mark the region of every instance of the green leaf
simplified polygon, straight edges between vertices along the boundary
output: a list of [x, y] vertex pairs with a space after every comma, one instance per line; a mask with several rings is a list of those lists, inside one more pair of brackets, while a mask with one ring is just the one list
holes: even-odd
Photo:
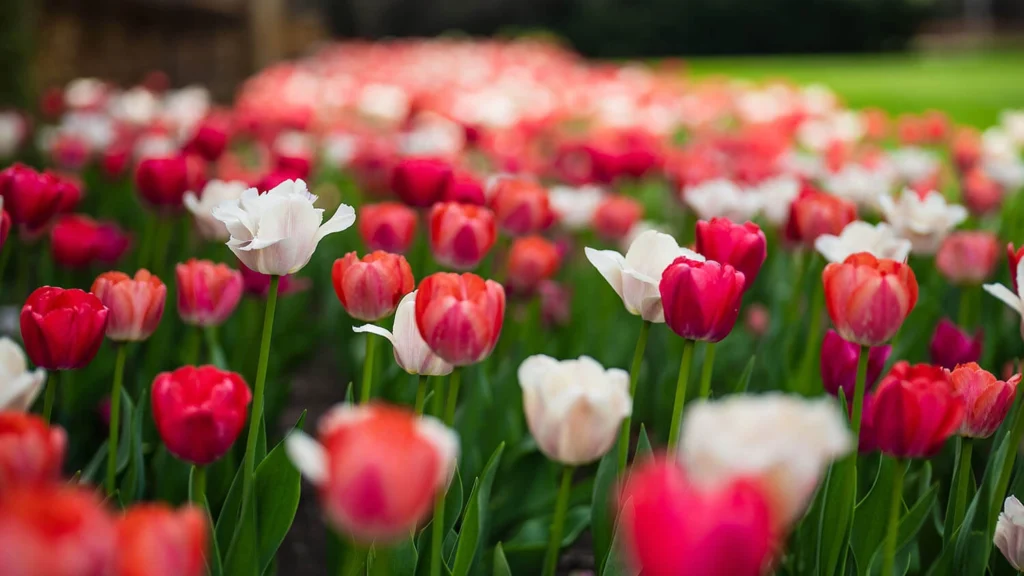
[[370, 576], [386, 576], [411, 575], [415, 573], [418, 553], [411, 535], [386, 549], [378, 549], [375, 545], [370, 552], [370, 568], [368, 572]]
[[734, 391], [735, 394], [743, 394], [747, 392], [756, 362], [756, 354], [749, 359], [743, 372], [737, 383], [737, 385]]
[[[938, 488], [938, 484], [933, 484], [921, 499], [899, 521], [897, 533], [897, 567], [909, 565], [909, 551], [905, 550], [914, 540], [924, 523], [931, 508], [936, 503]], [[871, 574], [880, 573], [883, 561], [884, 543], [875, 550], [871, 558], [870, 569]], [[902, 571], [896, 570], [897, 575], [905, 573], [906, 568]]]
[[[515, 574], [535, 574], [539, 573], [550, 535], [553, 513], [525, 521], [517, 532], [504, 545], [504, 550]], [[589, 525], [590, 511], [588, 506], [576, 506], [568, 510], [565, 519], [565, 531], [559, 547], [569, 547]]]
[[891, 504], [895, 462], [890, 458], [882, 457], [874, 483], [870, 490], [857, 506], [854, 521], [851, 545], [853, 551], [857, 558], [864, 560], [870, 559], [885, 537], [886, 525], [884, 519], [888, 518], [889, 510]]
[[[461, 514], [463, 505], [463, 487], [460, 470], [456, 468], [452, 481], [445, 496], [444, 534], [451, 532]], [[415, 574], [429, 574], [429, 569], [433, 531], [433, 520], [420, 530], [420, 534], [416, 542], [416, 549], [421, 551]]]
[[[145, 483], [145, 462], [142, 445], [143, 439], [143, 422], [146, 409], [136, 409], [133, 414], [129, 442], [131, 449], [129, 454], [128, 471], [121, 484], [120, 491], [123, 499], [126, 504], [138, 501], [143, 498]], [[143, 391], [139, 400], [139, 406], [145, 406], [147, 392]]]
[[610, 450], [600, 461], [596, 474], [591, 503], [591, 529], [593, 540], [593, 550], [598, 574], [608, 556], [613, 533], [613, 511], [611, 507], [611, 491], [616, 479], [617, 471], [616, 450]]
[[636, 452], [633, 461], [634, 464], [650, 457], [654, 454], [652, 448], [644, 423], [641, 423]]
[[132, 442], [132, 429], [134, 410], [134, 406], [126, 390], [122, 387], [121, 394], [121, 400], [120, 433], [116, 462], [117, 460], [116, 468], [118, 474], [122, 473], [127, 466], [131, 454]]
[[256, 501], [258, 522], [258, 547], [261, 573], [267, 568], [292, 524], [298, 507], [301, 489], [301, 481], [300, 474], [288, 457], [282, 440], [256, 468], [253, 495]]
[[[630, 563], [626, 559], [624, 553], [625, 549], [623, 539], [622, 528], [620, 523], [616, 521], [616, 525], [609, 555], [602, 570], [596, 572], [601, 576], [637, 576], [640, 571], [630, 567]], [[628, 499], [622, 506], [622, 510], [631, 514], [632, 506], [631, 499]]]
[[485, 531], [486, 514], [488, 509], [492, 484], [505, 444], [501, 443], [490, 457], [475, 485], [469, 497], [463, 521], [462, 530], [460, 531], [452, 570], [453, 576], [467, 576], [477, 554], [481, 538]]
[[82, 471], [79, 480], [79, 484], [83, 485], [94, 484], [96, 476], [100, 468], [105, 464], [107, 455], [107, 448], [109, 444], [109, 440], [104, 440], [99, 447], [93, 456]]
[[239, 466], [218, 516], [215, 531], [215, 536], [218, 544], [221, 549], [227, 550], [230, 544], [239, 520], [242, 492], [242, 478], [244, 471], [244, 466]]
[[494, 550], [494, 563], [492, 572], [492, 576], [512, 576], [511, 570], [503, 550], [502, 543], [498, 542]]
[[261, 415], [258, 430], [257, 440], [254, 463], [257, 467], [267, 455], [267, 443], [266, 426], [265, 413]]
[[231, 576], [259, 576], [262, 572], [260, 568], [260, 560], [258, 518], [255, 498], [251, 498], [238, 525], [238, 529], [233, 537], [224, 562], [224, 572]]
[[[223, 572], [222, 562], [219, 547], [216, 538], [210, 538], [210, 543], [209, 550], [207, 550], [206, 563], [208, 570], [209, 576], [222, 576]], [[206, 500], [203, 512], [206, 516], [209, 527], [213, 527], [214, 523], [210, 511], [209, 501]]]
[[815, 573], [824, 576], [831, 576], [836, 573], [840, 567], [841, 555], [847, 551], [850, 534], [850, 516], [857, 492], [856, 461], [857, 455], [853, 454], [840, 461], [832, 464], [826, 476], [819, 529], [817, 562], [819, 566]]

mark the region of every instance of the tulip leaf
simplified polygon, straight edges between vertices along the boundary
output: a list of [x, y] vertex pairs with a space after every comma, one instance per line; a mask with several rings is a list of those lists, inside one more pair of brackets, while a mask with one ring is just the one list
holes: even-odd
[[369, 576], [411, 575], [415, 573], [418, 554], [412, 535], [384, 549], [378, 549], [375, 545], [370, 552], [370, 566], [368, 572]]
[[[456, 523], [461, 514], [463, 505], [463, 488], [460, 471], [457, 467], [445, 497], [444, 531], [447, 535], [453, 530]], [[415, 573], [428, 574], [432, 541], [432, 521], [421, 529], [420, 534], [416, 542], [416, 549], [422, 551], [419, 555], [420, 560], [419, 564], [420, 570]]]
[[[206, 562], [209, 576], [222, 576], [223, 569], [220, 551], [216, 538], [209, 538], [209, 549], [207, 552]], [[208, 499], [206, 499], [203, 512], [207, 519], [208, 526], [211, 527], [214, 525], [212, 517], [210, 513], [210, 508]]]
[[598, 574], [608, 556], [611, 544], [614, 512], [611, 508], [611, 492], [617, 476], [617, 469], [616, 450], [611, 450], [600, 460], [596, 474], [591, 502], [591, 529], [593, 540], [593, 550]]
[[258, 576], [262, 573], [260, 565], [258, 515], [255, 498], [250, 498], [239, 521], [236, 533], [232, 538], [224, 563], [224, 573], [233, 576]]
[[735, 394], [745, 394], [748, 390], [750, 381], [756, 364], [756, 354], [749, 359], [743, 372], [737, 382], [737, 385], [734, 391]]
[[653, 454], [653, 450], [644, 424], [641, 422], [637, 446], [633, 461], [633, 464], [650, 458]]
[[882, 457], [874, 483], [867, 495], [858, 503], [855, 514], [851, 544], [854, 553], [865, 565], [861, 568], [867, 570], [867, 560], [871, 558], [875, 551], [885, 538], [886, 524], [882, 519], [888, 518], [892, 495], [892, 486], [894, 478], [894, 460]]
[[107, 455], [107, 448], [109, 444], [109, 440], [104, 440], [82, 471], [78, 483], [82, 485], [93, 484], [96, 476], [100, 468], [105, 464]]
[[301, 490], [301, 479], [298, 471], [287, 456], [283, 440], [270, 453], [256, 469], [253, 494], [257, 506], [260, 573], [266, 570], [293, 522], [298, 506]]
[[493, 565], [492, 576], [512, 576], [511, 570], [503, 550], [502, 543], [498, 542], [494, 549], [493, 556], [494, 560]]
[[244, 466], [239, 466], [220, 510], [215, 529], [215, 536], [219, 547], [226, 550], [230, 545], [231, 540], [238, 524], [242, 493], [242, 476], [244, 472]]
[[[145, 463], [142, 445], [143, 435], [143, 421], [146, 410], [142, 409], [136, 409], [132, 417], [130, 443], [131, 447], [129, 459], [128, 472], [121, 484], [120, 491], [126, 504], [142, 500], [145, 484]], [[143, 391], [139, 400], [139, 405], [144, 407], [147, 393]]]
[[120, 435], [116, 461], [117, 473], [120, 474], [126, 469], [131, 454], [132, 442], [132, 434], [131, 430], [133, 422], [134, 405], [124, 388], [121, 388]]
[[[539, 574], [541, 565], [548, 543], [553, 515], [549, 514], [525, 521], [508, 541], [504, 543], [504, 550], [514, 574]], [[560, 544], [562, 548], [570, 546], [589, 525], [590, 511], [588, 506], [575, 506], [568, 510], [565, 518], [564, 535]]]
[[463, 515], [462, 529], [459, 535], [452, 570], [453, 576], [468, 576], [478, 552], [480, 542], [486, 529], [486, 515], [489, 506], [491, 487], [505, 446], [502, 442], [490, 457], [481, 474], [475, 483], [469, 497], [466, 509]]
[[818, 539], [817, 560], [818, 567], [815, 573], [824, 576], [831, 576], [839, 570], [843, 554], [847, 552], [851, 526], [850, 518], [857, 491], [856, 464], [856, 453], [834, 463], [830, 467], [825, 479]]
[[[600, 576], [637, 576], [641, 570], [631, 568], [624, 555], [625, 549], [624, 537], [621, 525], [617, 520], [609, 555], [602, 569], [596, 573]], [[632, 509], [631, 499], [627, 499], [620, 509], [627, 511]]]
[[[895, 574], [905, 574], [910, 561], [910, 550], [908, 545], [912, 544], [917, 534], [925, 522], [930, 510], [937, 500], [938, 484], [933, 484], [925, 494], [899, 521], [897, 535], [897, 549]], [[880, 574], [883, 561], [882, 557], [884, 553], [884, 542], [877, 547], [871, 558], [868, 574]]]

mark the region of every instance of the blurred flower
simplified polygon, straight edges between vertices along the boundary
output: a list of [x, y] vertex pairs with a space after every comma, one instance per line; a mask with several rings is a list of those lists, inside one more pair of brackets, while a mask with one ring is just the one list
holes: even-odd
[[185, 194], [189, 189], [188, 167], [185, 155], [176, 154], [168, 156], [155, 156], [142, 159], [136, 167], [135, 183], [138, 193], [151, 205], [158, 208], [173, 208], [181, 205]]
[[0, 495], [16, 486], [48, 484], [58, 480], [62, 469], [67, 442], [67, 438], [63, 429], [57, 426], [51, 427], [40, 417], [22, 412], [6, 411], [0, 413]]
[[935, 257], [936, 268], [950, 283], [960, 285], [979, 285], [992, 275], [999, 256], [998, 240], [994, 233], [982, 231], [961, 231], [952, 233], [944, 239]]
[[534, 355], [525, 359], [518, 368], [518, 379], [523, 392], [523, 406], [529, 428], [542, 453], [555, 462], [574, 466], [590, 463], [600, 458], [611, 449], [617, 439], [622, 420], [632, 414], [632, 401], [629, 395], [629, 374], [621, 369], [606, 369], [590, 357], [582, 356], [578, 359], [560, 361], [545, 355]]
[[[1004, 303], [1016, 312], [1022, 316], [1021, 331], [1024, 336], [1024, 296], [1021, 295], [1021, 290], [1024, 289], [1024, 260], [1020, 259], [1020, 253], [1011, 253], [1009, 258], [1010, 260], [1010, 274], [1013, 281], [1014, 292], [1001, 284], [983, 284], [984, 290]], [[1015, 257], [1018, 261], [1014, 267], [1014, 261]], [[1012, 243], [1007, 247], [1012, 249]]]
[[42, 389], [46, 379], [46, 372], [42, 367], [30, 372], [27, 366], [27, 358], [21, 347], [8, 337], [1, 337], [0, 342], [0, 411], [27, 412]]
[[114, 223], [98, 222], [84, 215], [76, 214], [60, 217], [50, 231], [51, 252], [55, 262], [62, 266], [73, 268], [84, 268], [96, 262], [109, 265], [116, 263], [127, 250], [130, 243], [129, 237]]
[[91, 291], [109, 311], [106, 333], [108, 338], [117, 342], [146, 340], [158, 327], [164, 311], [166, 295], [166, 287], [162, 281], [147, 270], [139, 269], [133, 278], [122, 272], [114, 271], [106, 272], [98, 276], [93, 283]]
[[65, 206], [69, 200], [66, 196], [72, 196], [71, 200], [77, 200], [81, 193], [75, 186], [70, 186], [49, 172], [40, 173], [22, 164], [14, 164], [0, 172], [0, 195], [4, 200], [4, 210], [8, 213], [13, 224], [21, 226], [30, 232], [35, 232], [45, 227]]
[[824, 180], [824, 188], [836, 196], [852, 202], [862, 209], [877, 209], [880, 196], [889, 194], [895, 183], [890, 171], [869, 168], [861, 164], [851, 162], [845, 164], [839, 172], [829, 174]]
[[[834, 330], [829, 329], [823, 339], [821, 351], [821, 376], [824, 389], [833, 396], [838, 396], [840, 389], [845, 394], [848, 406], [853, 404], [858, 365], [861, 349], [859, 345], [846, 341]], [[870, 347], [865, 385], [865, 390], [870, 390], [877, 381], [893, 349], [890, 345]]]
[[415, 306], [416, 291], [412, 291], [403, 297], [396, 310], [392, 331], [372, 324], [352, 328], [356, 333], [369, 332], [384, 337], [391, 342], [396, 363], [408, 373], [417, 375], [442, 376], [452, 373], [453, 366], [442, 359], [431, 350], [422, 336], [416, 324]]
[[540, 236], [517, 237], [512, 243], [507, 260], [507, 281], [513, 292], [520, 294], [531, 294], [541, 282], [550, 278], [557, 272], [561, 259], [558, 247], [550, 241]]
[[761, 199], [759, 195], [746, 192], [737, 184], [730, 180], [724, 179], [708, 180], [700, 184], [688, 187], [683, 192], [683, 197], [687, 205], [695, 211], [699, 218], [706, 220], [721, 217], [734, 221], [744, 221], [754, 218], [761, 209]]
[[763, 337], [767, 332], [770, 325], [770, 314], [767, 308], [762, 304], [755, 302], [749, 305], [746, 310], [745, 323], [746, 328], [756, 337]]
[[789, 215], [784, 234], [788, 240], [813, 247], [818, 237], [825, 235], [840, 235], [846, 226], [857, 219], [856, 205], [846, 200], [806, 187], [791, 204]]
[[206, 574], [206, 555], [208, 535], [208, 522], [205, 511], [191, 506], [176, 511], [163, 503], [142, 503], [129, 508], [117, 524], [117, 576], [201, 576]]
[[119, 144], [113, 144], [102, 151], [99, 162], [101, 170], [106, 177], [112, 180], [120, 178], [127, 170], [130, 159], [130, 150], [127, 145]]
[[906, 182], [915, 182], [929, 178], [939, 171], [941, 165], [939, 159], [930, 152], [918, 147], [903, 147], [889, 153], [889, 158], [900, 177]]
[[224, 264], [192, 258], [186, 262], [177, 264], [175, 269], [177, 284], [177, 307], [179, 315], [185, 324], [197, 326], [218, 326], [224, 323], [237, 307], [242, 295], [244, 283], [242, 273]]
[[485, 207], [467, 204], [437, 203], [431, 209], [428, 215], [428, 239], [432, 255], [440, 264], [458, 270], [469, 270], [475, 268], [491, 249], [496, 240], [497, 234], [494, 213]]
[[36, 366], [49, 370], [64, 370], [84, 367], [94, 358], [102, 342], [108, 319], [108, 310], [95, 295], [76, 289], [64, 289], [57, 287], [44, 286], [33, 291], [22, 308], [20, 315], [20, 326], [26, 353]]
[[961, 182], [961, 189], [963, 201], [972, 214], [981, 215], [997, 212], [1002, 205], [1004, 197], [1004, 191], [1001, 185], [989, 176], [983, 168], [975, 167], [968, 170], [963, 176]]
[[[269, 292], [271, 276], [257, 272], [247, 267], [243, 262], [238, 260], [239, 272], [242, 273], [244, 293], [262, 298], [266, 298]], [[278, 292], [281, 296], [306, 290], [310, 287], [311, 281], [307, 278], [300, 278], [289, 275], [281, 275], [279, 279]]]
[[360, 259], [355, 252], [349, 252], [342, 258], [337, 259], [333, 264], [331, 276], [335, 292], [343, 306], [350, 316], [363, 321], [376, 322], [392, 314], [404, 296], [415, 288], [415, 282], [409, 264], [403, 256], [376, 250]]
[[684, 255], [675, 260], [664, 270], [659, 286], [665, 321], [671, 330], [684, 339], [717, 342], [726, 337], [731, 331], [737, 319], [745, 285], [744, 273], [736, 271], [732, 266], [709, 260], [692, 260]]
[[713, 218], [709, 221], [699, 220], [696, 225], [696, 251], [709, 260], [730, 265], [738, 271], [743, 273], [745, 280], [745, 289], [749, 289], [757, 276], [767, 256], [766, 238], [760, 227], [749, 221], [742, 224], [736, 224], [725, 218]]
[[226, 201], [214, 208], [212, 215], [225, 224], [230, 234], [227, 246], [249, 268], [264, 274], [283, 275], [298, 272], [308, 263], [321, 240], [327, 235], [345, 230], [355, 222], [355, 212], [351, 206], [342, 203], [330, 219], [323, 223], [323, 210], [313, 207], [316, 197], [308, 192], [304, 180], [288, 180], [262, 195], [252, 188], [245, 191], [237, 201]]
[[239, 435], [247, 419], [248, 406], [252, 398], [251, 391], [239, 374], [219, 369], [213, 366], [183, 366], [173, 371], [158, 374], [152, 385], [151, 396], [153, 419], [162, 440], [170, 453], [187, 462], [201, 466], [215, 462], [228, 451]]
[[964, 403], [951, 384], [949, 372], [940, 367], [921, 364], [910, 366], [905, 360], [896, 364], [872, 394], [870, 402], [865, 403], [865, 419], [862, 425], [862, 445], [869, 446], [895, 458], [930, 458], [938, 452], [947, 439], [959, 430], [965, 414]]
[[981, 368], [974, 361], [957, 366], [950, 374], [950, 381], [954, 392], [962, 398], [965, 407], [964, 418], [959, 431], [960, 436], [975, 438], [986, 438], [994, 434], [1008, 414], [1013, 402], [1022, 375], [1016, 374], [1005, 381], [997, 380], [995, 376]]
[[248, 187], [245, 182], [237, 181], [224, 181], [215, 179], [208, 182], [203, 189], [199, 198], [191, 191], [185, 192], [183, 199], [184, 206], [194, 217], [197, 229], [204, 239], [222, 242], [226, 242], [230, 236], [225, 224], [213, 216], [214, 209], [222, 203], [230, 201], [238, 201]]
[[572, 312], [571, 307], [572, 292], [569, 287], [553, 280], [544, 280], [539, 283], [537, 290], [540, 300], [542, 320], [546, 326], [564, 326], [569, 324]]
[[423, 208], [428, 207], [441, 200], [452, 178], [452, 168], [449, 162], [438, 158], [416, 157], [408, 157], [399, 160], [392, 171], [391, 182], [391, 190], [405, 203], [410, 206]]
[[7, 110], [8, 111], [0, 111], [0, 159], [7, 159], [14, 155], [24, 141], [29, 129], [28, 123], [24, 115], [20, 112]]
[[630, 233], [643, 216], [644, 210], [640, 202], [630, 197], [621, 195], [607, 195], [598, 205], [593, 214], [592, 226], [599, 236], [611, 241], [623, 239]]
[[405, 253], [413, 243], [417, 224], [417, 216], [415, 211], [403, 204], [392, 202], [362, 205], [359, 209], [358, 230], [367, 248], [372, 251], [380, 250], [400, 254]]
[[486, 205], [486, 200], [484, 190], [484, 184], [471, 173], [463, 170], [456, 170], [449, 180], [441, 199], [445, 202], [453, 202], [465, 204]]
[[759, 197], [758, 203], [765, 218], [772, 226], [779, 227], [785, 225], [789, 217], [791, 204], [800, 195], [801, 185], [799, 180], [791, 176], [784, 175], [764, 180], [750, 192]]
[[526, 178], [509, 176], [497, 179], [492, 185], [490, 204], [500, 229], [513, 236], [518, 236], [538, 233], [549, 227], [555, 218], [550, 206], [547, 190], [538, 183]]
[[890, 259], [899, 262], [905, 262], [911, 250], [911, 241], [896, 236], [890, 226], [885, 223], [880, 223], [873, 225], [866, 222], [857, 220], [846, 225], [838, 236], [829, 234], [820, 235], [814, 242], [815, 249], [829, 262], [840, 263], [846, 260], [850, 255], [862, 252], [867, 252], [878, 258]]
[[1000, 550], [1007, 561], [1015, 570], [1020, 571], [1024, 570], [1024, 506], [1016, 497], [1011, 495], [1005, 498], [1003, 509], [999, 515], [995, 528], [993, 544]]
[[420, 332], [427, 344], [439, 357], [456, 366], [464, 366], [481, 361], [493, 351], [501, 332], [506, 306], [504, 289], [497, 283], [469, 273], [459, 274], [442, 272], [428, 276], [420, 282], [415, 310], [416, 322]]
[[967, 218], [967, 211], [963, 206], [947, 204], [945, 198], [938, 192], [930, 192], [923, 199], [911, 190], [903, 190], [898, 203], [888, 196], [883, 196], [880, 200], [880, 205], [885, 218], [894, 229], [898, 235], [911, 241], [914, 254], [934, 254], [938, 249], [943, 239], [960, 223]]
[[984, 337], [983, 330], [979, 329], [973, 336], [962, 330], [949, 319], [943, 318], [937, 324], [929, 346], [930, 358], [933, 364], [952, 370], [958, 365], [978, 361], [981, 356]]
[[[551, 207], [557, 218], [560, 225], [566, 229], [575, 231], [589, 228], [594, 221], [595, 214], [607, 195], [600, 187], [589, 185], [584, 185], [576, 188], [565, 186], [555, 186], [550, 189], [549, 196]], [[617, 237], [613, 229], [610, 237]]]
[[455, 470], [459, 447], [457, 435], [432, 417], [417, 417], [406, 410], [385, 405], [361, 405], [339, 404], [319, 420], [318, 442], [296, 429], [286, 438], [286, 448], [292, 461], [308, 480], [317, 486], [327, 519], [335, 529], [362, 543], [389, 543], [408, 536], [428, 515], [438, 492], [445, 489]]
[[208, 116], [197, 125], [185, 146], [185, 150], [198, 155], [208, 162], [216, 162], [226, 149], [229, 137], [230, 119], [222, 114], [214, 114]]
[[885, 343], [895, 335], [917, 302], [918, 296], [918, 285], [913, 271], [909, 265], [886, 259], [879, 259], [868, 253], [860, 253], [849, 256], [842, 264], [832, 262], [826, 266], [822, 274], [827, 310], [838, 333], [844, 340], [865, 346], [877, 346]]

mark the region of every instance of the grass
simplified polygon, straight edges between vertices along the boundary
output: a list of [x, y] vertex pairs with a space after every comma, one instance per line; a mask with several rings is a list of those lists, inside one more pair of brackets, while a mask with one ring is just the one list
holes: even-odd
[[934, 53], [870, 56], [754, 57], [730, 58], [696, 58], [688, 61], [691, 72], [698, 77], [722, 74], [737, 78], [755, 80], [786, 78], [803, 84], [817, 82], [832, 87], [852, 108], [878, 106], [892, 113], [919, 112], [932, 108], [946, 111], [956, 121], [983, 127], [994, 125], [1001, 110], [1008, 108], [1024, 108], [1024, 49], [988, 52]]

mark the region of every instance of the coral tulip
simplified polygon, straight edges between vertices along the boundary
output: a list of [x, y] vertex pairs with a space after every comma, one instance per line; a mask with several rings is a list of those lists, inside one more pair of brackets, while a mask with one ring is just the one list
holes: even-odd
[[204, 558], [206, 551], [208, 522], [204, 511], [193, 507], [186, 507], [176, 511], [161, 503], [135, 505], [117, 522], [117, 576], [201, 576], [207, 573]]
[[791, 204], [785, 231], [788, 240], [812, 246], [818, 237], [826, 234], [839, 235], [846, 226], [857, 219], [856, 205], [849, 201], [806, 187]]
[[999, 256], [998, 240], [993, 233], [981, 231], [955, 232], [944, 239], [935, 257], [935, 264], [940, 273], [951, 283], [961, 285], [977, 285], [982, 283], [992, 275]]
[[[861, 347], [845, 340], [835, 331], [830, 329], [823, 339], [821, 351], [821, 376], [824, 389], [833, 396], [838, 396], [840, 389], [845, 394], [848, 406], [853, 404], [857, 371]], [[865, 386], [865, 390], [870, 390], [877, 381], [892, 351], [892, 347], [888, 345], [871, 347], [869, 353]]]
[[745, 275], [729, 265], [711, 261], [697, 261], [683, 256], [678, 258], [664, 270], [659, 287], [666, 323], [674, 332], [685, 339], [718, 342], [730, 333], [737, 319], [745, 285]]
[[66, 433], [59, 427], [51, 427], [42, 419], [34, 415], [10, 411], [0, 413], [0, 494], [18, 485], [51, 483], [58, 480], [62, 468], [67, 441]]
[[20, 313], [20, 325], [26, 353], [34, 364], [47, 370], [60, 370], [80, 368], [91, 362], [101, 345], [107, 324], [109, 311], [95, 295], [79, 290], [45, 286], [35, 290], [28, 298]]
[[362, 206], [359, 210], [358, 219], [358, 230], [366, 247], [372, 251], [380, 250], [400, 254], [406, 253], [413, 241], [417, 225], [417, 217], [415, 211], [403, 204], [390, 202]]
[[842, 263], [830, 263], [824, 270], [822, 276], [827, 309], [838, 333], [846, 340], [864, 346], [877, 346], [883, 344], [894, 336], [917, 302], [918, 286], [915, 275], [909, 265], [885, 259], [878, 259], [867, 253], [859, 253], [850, 256]]
[[749, 221], [743, 224], [735, 224], [726, 218], [714, 218], [709, 221], [698, 221], [696, 227], [696, 251], [709, 260], [730, 265], [745, 276], [745, 289], [749, 289], [767, 256], [767, 247], [765, 235], [757, 225]]
[[984, 337], [983, 331], [979, 329], [973, 336], [961, 329], [950, 320], [943, 318], [937, 324], [929, 346], [930, 358], [933, 364], [952, 370], [958, 365], [978, 361], [981, 356]]
[[545, 238], [537, 236], [515, 238], [510, 248], [507, 261], [507, 281], [512, 290], [517, 293], [529, 294], [535, 290], [541, 281], [548, 279], [557, 272], [561, 259], [557, 246]]
[[410, 266], [403, 256], [377, 250], [359, 259], [355, 252], [351, 252], [334, 262], [331, 276], [335, 292], [345, 310], [354, 318], [365, 321], [374, 322], [391, 315], [395, 310], [403, 297], [416, 287]]
[[219, 326], [228, 319], [239, 303], [243, 292], [244, 281], [241, 272], [221, 263], [214, 263], [208, 260], [189, 259], [186, 263], [176, 265], [177, 293], [177, 307], [179, 315], [186, 324], [198, 326]]
[[619, 195], [609, 195], [601, 201], [594, 210], [592, 221], [595, 231], [603, 238], [614, 241], [625, 237], [643, 216], [643, 206], [635, 199]]
[[422, 279], [417, 293], [415, 313], [417, 326], [428, 345], [439, 357], [456, 366], [464, 366], [481, 361], [493, 351], [500, 335], [505, 313], [505, 293], [501, 285], [491, 280], [485, 280], [473, 274], [437, 273]]
[[965, 408], [964, 417], [959, 431], [959, 435], [974, 438], [985, 438], [991, 436], [1003, 422], [1012, 406], [1021, 375], [1016, 374], [1006, 381], [997, 380], [995, 376], [979, 367], [976, 363], [970, 362], [956, 367], [950, 375], [950, 381], [954, 392], [962, 398]]
[[493, 185], [490, 206], [494, 212], [499, 228], [510, 235], [517, 236], [533, 234], [543, 231], [551, 225], [555, 217], [549, 202], [547, 190], [538, 183], [526, 178], [514, 177], [503, 177], [496, 180]]
[[106, 333], [110, 339], [118, 342], [146, 340], [158, 327], [164, 311], [166, 295], [166, 287], [160, 279], [143, 269], [136, 272], [134, 278], [122, 272], [113, 271], [104, 273], [97, 277], [92, 286], [91, 291], [109, 310]]
[[495, 243], [497, 234], [494, 213], [486, 208], [473, 205], [446, 203], [438, 203], [433, 206], [428, 217], [428, 238], [432, 255], [441, 264], [457, 270], [469, 270], [476, 267]]

